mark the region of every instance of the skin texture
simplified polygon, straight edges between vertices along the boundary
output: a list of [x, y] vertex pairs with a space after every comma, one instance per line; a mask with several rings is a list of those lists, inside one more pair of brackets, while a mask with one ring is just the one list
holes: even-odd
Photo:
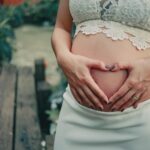
[[105, 94], [98, 86], [93, 79], [90, 73], [90, 68], [95, 68], [100, 69], [104, 71], [108, 70], [103, 62], [99, 60], [91, 59], [90, 58], [79, 55], [74, 55], [74, 54], [70, 52], [72, 44], [71, 32], [73, 19], [70, 13], [69, 8], [69, 0], [60, 0], [59, 3], [58, 13], [57, 14], [56, 21], [53, 32], [51, 38], [51, 44], [58, 63], [59, 65], [62, 69], [67, 78], [71, 88], [72, 93], [76, 100], [81, 103], [88, 107], [93, 107], [91, 108], [98, 109], [103, 108], [101, 101], [103, 101], [107, 102], [108, 100], [107, 96]]
[[[104, 63], [109, 64], [113, 64], [122, 61], [129, 62], [139, 60], [149, 55], [149, 53], [146, 49], [146, 51], [138, 51], [128, 40], [120, 41], [113, 41], [112, 39], [108, 38], [102, 33], [98, 33], [94, 35], [85, 35], [80, 32], [74, 39], [73, 42], [71, 52], [75, 54], [85, 56], [94, 59], [96, 59], [104, 61]], [[92, 69], [91, 67], [91, 74], [93, 78], [97, 84], [103, 91], [107, 96], [109, 98], [116, 93], [126, 80], [128, 76], [128, 72], [127, 68], [119, 70], [112, 72], [113, 71], [105, 72], [98, 69]], [[112, 104], [107, 104], [103, 103], [104, 109], [104, 111], [111, 111], [111, 108], [110, 110]], [[149, 95], [147, 93], [147, 100], [150, 96], [150, 92]]]
[[[106, 111], [111, 111], [113, 104], [107, 104], [109, 97], [114, 94], [115, 96], [110, 98], [112, 102], [116, 99], [115, 91], [118, 95], [122, 95], [116, 92], [121, 86], [125, 84], [129, 75], [129, 69], [126, 67], [118, 70], [112, 73], [111, 70], [115, 63], [119, 63], [122, 61], [128, 62], [140, 60], [146, 56], [150, 56], [150, 50], [146, 50], [141, 52], [136, 50], [136, 49], [130, 42], [126, 40], [122, 41], [113, 41], [101, 33], [93, 35], [86, 36], [81, 33], [78, 34], [76, 38], [72, 40], [71, 35], [72, 23], [73, 19], [70, 13], [69, 8], [69, 0], [59, 0], [59, 6], [55, 26], [52, 35], [51, 40], [51, 44], [55, 54], [58, 63], [62, 69], [67, 78], [70, 85], [72, 94], [79, 103], [87, 107], [90, 107], [94, 109]], [[149, 91], [142, 95], [141, 99], [145, 99], [150, 98], [150, 90], [146, 90]], [[146, 69], [141, 72], [139, 71], [138, 75], [147, 72]], [[120, 102], [125, 101], [124, 97], [120, 98]], [[122, 90], [122, 94], [126, 92], [127, 88]], [[119, 105], [114, 101], [114, 107]], [[109, 63], [110, 67], [105, 68]], [[141, 66], [146, 66], [144, 62]], [[137, 68], [138, 64], [133, 66]], [[116, 110], [120, 110], [117, 107]]]
[[[150, 100], [150, 58], [148, 55], [147, 57], [134, 61], [129, 62], [123, 61], [118, 62], [115, 66], [111, 71], [115, 71], [127, 69], [129, 74], [127, 79], [117, 92], [112, 96], [109, 100], [113, 103], [111, 109], [118, 110], [122, 110], [129, 107], [129, 106], [133, 106], [135, 108], [141, 103], [144, 101]], [[136, 96], [137, 98], [136, 102], [134, 99], [134, 98], [131, 97]]]

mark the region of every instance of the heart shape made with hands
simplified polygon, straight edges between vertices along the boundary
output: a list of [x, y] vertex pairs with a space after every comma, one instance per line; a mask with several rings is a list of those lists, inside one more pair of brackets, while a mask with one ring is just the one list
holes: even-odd
[[123, 84], [127, 78], [128, 75], [127, 70], [120, 70], [115, 72], [109, 71], [106, 72], [98, 69], [92, 68], [91, 67], [90, 73], [91, 71], [91, 76], [92, 76], [94, 80], [100, 88], [106, 95], [108, 98], [108, 99], [116, 93]]

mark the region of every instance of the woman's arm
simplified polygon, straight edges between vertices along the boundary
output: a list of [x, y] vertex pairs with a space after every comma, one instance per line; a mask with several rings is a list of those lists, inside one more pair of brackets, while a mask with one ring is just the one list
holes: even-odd
[[72, 17], [69, 10], [69, 0], [60, 0], [58, 9], [56, 21], [52, 35], [51, 40], [51, 44], [57, 59], [58, 63], [61, 61], [61, 57], [63, 57], [69, 54], [70, 52], [71, 47], [72, 43], [71, 35], [72, 25]]
[[52, 34], [51, 41], [52, 47], [56, 56], [57, 62], [58, 62], [67, 78], [69, 84], [74, 97], [75, 97], [78, 102], [85, 105], [89, 107], [92, 107], [96, 109], [103, 109], [103, 107], [101, 101], [107, 102], [108, 100], [107, 96], [105, 94], [98, 86], [95, 82], [90, 73], [90, 68], [96, 68], [104, 71], [108, 71], [108, 68], [105, 68], [105, 64], [101, 61], [78, 55], [71, 53], [72, 41], [71, 36], [72, 24], [72, 18], [69, 9], [69, 0], [60, 0], [59, 5], [56, 21], [56, 22], [53, 33]]

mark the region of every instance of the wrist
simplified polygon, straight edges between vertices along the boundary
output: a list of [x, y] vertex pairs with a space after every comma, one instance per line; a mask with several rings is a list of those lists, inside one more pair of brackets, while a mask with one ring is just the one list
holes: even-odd
[[59, 65], [64, 64], [69, 58], [70, 60], [70, 58], [72, 54], [69, 50], [64, 51], [59, 52], [58, 56], [57, 54], [57, 61]]

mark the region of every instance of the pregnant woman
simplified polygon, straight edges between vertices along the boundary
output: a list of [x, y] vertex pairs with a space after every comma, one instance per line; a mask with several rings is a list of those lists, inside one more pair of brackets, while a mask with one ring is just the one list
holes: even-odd
[[[63, 95], [63, 102], [58, 121], [54, 145], [54, 150], [142, 150], [150, 150], [150, 63], [150, 4], [149, 0], [64, 0], [60, 0], [58, 12], [55, 27], [52, 36], [51, 41], [58, 63], [63, 70], [68, 80], [68, 85]], [[76, 26], [76, 29], [72, 40], [71, 36], [72, 26], [74, 22]]]

